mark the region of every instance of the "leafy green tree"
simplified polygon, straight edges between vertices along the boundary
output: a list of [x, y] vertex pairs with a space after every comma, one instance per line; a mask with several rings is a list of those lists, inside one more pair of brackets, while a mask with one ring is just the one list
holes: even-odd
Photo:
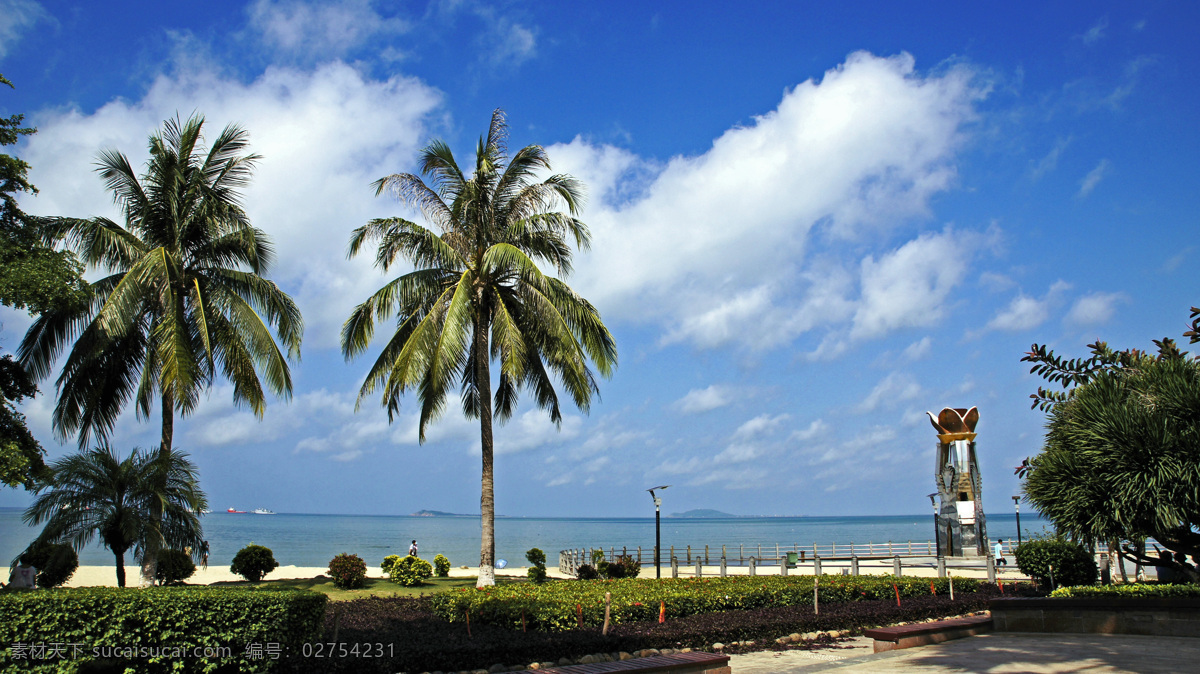
[[[38, 220], [27, 215], [18, 206], [16, 198], [20, 193], [36, 194], [37, 190], [27, 179], [29, 164], [12, 155], [0, 152], [0, 303], [36, 314], [54, 308], [78, 306], [86, 302], [89, 296], [88, 286], [80, 277], [81, 267], [76, 257], [68, 251], [56, 251], [42, 240]], [[23, 485], [31, 491], [38, 479], [44, 477], [43, 451], [26, 426], [24, 417], [14, 405], [37, 394], [35, 383], [8, 355], [0, 357], [0, 391], [4, 395], [0, 407], [0, 483], [12, 487]], [[0, 146], [14, 145], [23, 137], [35, 133], [36, 129], [23, 126], [23, 115], [0, 118]], [[12, 83], [0, 74], [0, 83], [12, 87]]]
[[[1180, 351], [1171, 339], [1157, 341], [1158, 356], [1134, 350], [1113, 352], [1102, 344], [1094, 345], [1091, 359], [1065, 361], [1037, 347], [1025, 359], [1035, 363], [1034, 372], [1055, 377], [1052, 381], [1076, 384], [1066, 392], [1053, 396], [1035, 393], [1035, 406], [1042, 404], [1049, 414], [1043, 453], [1025, 462], [1018, 472], [1025, 477], [1025, 497], [1062, 533], [1080, 542], [1103, 540], [1130, 561], [1143, 564], [1161, 563], [1148, 555], [1143, 541], [1151, 537], [1170, 550], [1200, 557], [1200, 362]], [[1174, 563], [1174, 569], [1200, 581], [1194, 568]]]
[[45, 524], [37, 541], [69, 543], [77, 552], [99, 536], [101, 543], [114, 554], [118, 587], [126, 584], [124, 554], [132, 549], [138, 557], [163, 546], [199, 550], [203, 540], [203, 532], [198, 513], [207, 507], [206, 497], [199, 487], [197, 473], [187, 454], [174, 450], [143, 452], [137, 449], [122, 460], [108, 447], [78, 452], [53, 463], [49, 483], [24, 513], [23, 520], [28, 525]]
[[[81, 448], [94, 437], [106, 439], [122, 409], [133, 398], [139, 418], [148, 418], [156, 401], [161, 415], [161, 452], [171, 451], [175, 414], [186, 417], [218, 376], [232, 382], [234, 400], [262, 417], [266, 400], [259, 371], [271, 392], [290, 399], [292, 381], [287, 359], [299, 357], [303, 328], [300, 312], [290, 297], [264, 277], [275, 255], [265, 232], [251, 225], [241, 205], [241, 190], [249, 181], [258, 155], [248, 154], [248, 133], [235, 125], [225, 126], [207, 151], [202, 147], [204, 118], [196, 115], [185, 122], [170, 120], [149, 140], [150, 160], [140, 180], [125, 156], [113, 149], [100, 153], [98, 171], [124, 214], [124, 227], [106, 218], [47, 218], [44, 224], [46, 235], [73, 248], [88, 265], [112, 272], [94, 283], [95, 300], [79, 309], [46, 311], [31, 325], [18, 351], [21, 364], [39, 380], [47, 376], [61, 351], [74, 342], [57, 382], [58, 399], [53, 415], [53, 427], [61, 439], [76, 434]], [[154, 547], [144, 558], [143, 579], [154, 578]], [[273, 327], [288, 355], [274, 342]]]
[[[575, 405], [586, 412], [598, 387], [588, 359], [604, 377], [610, 376], [618, 359], [614, 340], [594, 307], [560, 279], [572, 271], [572, 245], [585, 249], [590, 241], [586, 225], [576, 218], [584, 191], [578, 180], [563, 174], [537, 180], [538, 172], [551, 170], [544, 148], [531, 144], [508, 157], [506, 121], [501, 110], [495, 110], [486, 137], [479, 140], [473, 174], [464, 174], [446, 143], [433, 140], [421, 154], [421, 172], [432, 180], [430, 186], [413, 174], [393, 174], [374, 182], [377, 195], [389, 190], [405, 203], [417, 207], [438, 232], [401, 218], [376, 219], [352, 232], [348, 255], [355, 256], [367, 242], [379, 241], [374, 263], [386, 273], [402, 257], [416, 269], [393, 279], [355, 309], [342, 328], [342, 351], [348, 361], [368, 349], [377, 321], [396, 317], [397, 328], [371, 367], [360, 391], [359, 402], [380, 388], [390, 421], [399, 408], [401, 394], [415, 389], [420, 401], [419, 438], [424, 443], [426, 427], [443, 413], [450, 387], [459, 386], [464, 415], [479, 420], [482, 456], [481, 503], [481, 550], [479, 586], [494, 585], [493, 416], [502, 423], [513, 415], [521, 389], [528, 390], [556, 424], [562, 423], [559, 399], [551, 378], [555, 374]], [[498, 382], [493, 400], [491, 360], [500, 362]], [[558, 277], [543, 274], [536, 262], [552, 265]]]

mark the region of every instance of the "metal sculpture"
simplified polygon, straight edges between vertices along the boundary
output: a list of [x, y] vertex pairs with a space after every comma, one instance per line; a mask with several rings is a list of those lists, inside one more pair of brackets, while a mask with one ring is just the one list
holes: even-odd
[[979, 417], [977, 407], [965, 408], [945, 408], [935, 417], [931, 412], [927, 412], [937, 433], [938, 443], [935, 471], [935, 479], [940, 499], [940, 529], [939, 556], [982, 556], [987, 554], [986, 518], [982, 508], [981, 489], [982, 484], [976, 453], [976, 427]]

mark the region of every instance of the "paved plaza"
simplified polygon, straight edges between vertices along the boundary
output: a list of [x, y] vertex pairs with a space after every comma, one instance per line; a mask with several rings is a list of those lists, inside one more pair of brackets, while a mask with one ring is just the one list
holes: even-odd
[[956, 640], [940, 644], [873, 654], [872, 640], [861, 637], [842, 643], [841, 647], [814, 651], [763, 652], [731, 656], [732, 674], [757, 674], [830, 671], [840, 674], [890, 672], [920, 673], [979, 672], [991, 674], [1035, 673], [1042, 674], [1135, 672], [1141, 674], [1175, 673], [1200, 670], [1200, 639], [1122, 635], [993, 633]]

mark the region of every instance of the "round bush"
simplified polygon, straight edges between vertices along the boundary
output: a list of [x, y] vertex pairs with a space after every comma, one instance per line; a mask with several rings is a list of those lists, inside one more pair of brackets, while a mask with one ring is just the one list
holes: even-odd
[[1017, 547], [1014, 554], [1020, 571], [1044, 584], [1049, 584], [1052, 574], [1054, 586], [1094, 585], [1098, 576], [1098, 568], [1092, 554], [1079, 544], [1070, 541], [1057, 539], [1046, 539], [1029, 541]]
[[48, 588], [60, 586], [69, 580], [78, 567], [78, 557], [76, 552], [69, 544], [60, 543], [36, 542], [27, 550], [29, 563], [39, 571], [35, 580], [38, 587]]
[[247, 580], [253, 582], [259, 581], [267, 574], [279, 566], [269, 548], [252, 543], [243, 548], [236, 554], [230, 567], [231, 572], [240, 575]]
[[546, 559], [545, 553], [540, 549], [535, 547], [528, 550], [525, 554], [527, 560], [534, 566], [545, 567]]
[[343, 553], [336, 556], [329, 563], [328, 573], [337, 587], [344, 589], [353, 589], [362, 587], [366, 577], [366, 562], [356, 555]]
[[431, 564], [417, 557], [409, 555], [398, 559], [388, 570], [391, 581], [404, 586], [413, 586], [420, 585], [423, 579], [432, 578], [433, 572]]
[[164, 550], [159, 553], [155, 575], [156, 579], [163, 585], [178, 585], [195, 573], [196, 566], [188, 554], [178, 550]]
[[435, 576], [442, 578], [448, 577], [451, 566], [449, 559], [440, 554], [437, 554], [434, 559]]
[[641, 570], [641, 566], [631, 557], [627, 555], [623, 555], [618, 557], [616, 561], [605, 565], [602, 572], [606, 577], [611, 579], [630, 578], [636, 578], [639, 574]]
[[579, 580], [594, 580], [599, 578], [599, 573], [594, 566], [587, 564], [581, 564], [576, 571], [576, 575]]

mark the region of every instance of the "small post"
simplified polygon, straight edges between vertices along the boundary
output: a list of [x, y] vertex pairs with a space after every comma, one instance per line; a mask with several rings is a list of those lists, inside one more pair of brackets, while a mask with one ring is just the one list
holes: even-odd
[[851, 559], [851, 564], [850, 569], [852, 575], [856, 576], [860, 575], [859, 568], [859, 560], [857, 556], [853, 556]]
[[948, 576], [950, 597], [951, 601], [954, 601], [954, 589], [953, 580], [952, 576]]
[[939, 557], [937, 560], [937, 574], [939, 578], [947, 577], [946, 562], [944, 558]]
[[720, 577], [726, 577], [727, 573], [727, 564], [725, 556], [723, 555], [720, 561]]
[[671, 558], [671, 570], [672, 578], [678, 578], [678, 561], [677, 557], [673, 556]]
[[639, 545], [637, 549], [637, 559], [639, 566], [642, 562], [642, 549], [640, 545]]
[[899, 556], [893, 556], [893, 575], [899, 577], [902, 575], [902, 571], [901, 560]]
[[814, 575], [818, 576], [822, 574], [821, 558], [814, 555]]
[[893, 545], [891, 540], [889, 540], [887, 544], [888, 546], [888, 553], [889, 555], [893, 555]]
[[695, 578], [702, 578], [702, 561], [698, 556], [695, 562]]
[[605, 592], [605, 615], [602, 630], [602, 635], [606, 635], [609, 629], [610, 623], [611, 593], [612, 592]]
[[739, 564], [743, 564], [745, 556], [744, 555], [744, 545], [739, 543]]
[[691, 548], [690, 544], [689, 544], [686, 551], [687, 557], [687, 562], [690, 563], [691, 561]]
[[986, 557], [987, 573], [988, 582], [992, 584], [996, 583], [996, 570], [995, 559], [993, 555], [990, 554]]
[[814, 614], [819, 614], [819, 598], [818, 600], [819, 577], [814, 577], [814, 592], [813, 596], [814, 610]]
[[709, 558], [709, 546], [707, 543], [705, 546], [704, 564], [708, 564]]
[[780, 558], [780, 575], [784, 576], [788, 576], [788, 566], [786, 558]]
[[756, 576], [756, 565], [757, 561], [756, 557], [752, 556], [749, 559], [749, 568], [748, 572], [750, 576]]

